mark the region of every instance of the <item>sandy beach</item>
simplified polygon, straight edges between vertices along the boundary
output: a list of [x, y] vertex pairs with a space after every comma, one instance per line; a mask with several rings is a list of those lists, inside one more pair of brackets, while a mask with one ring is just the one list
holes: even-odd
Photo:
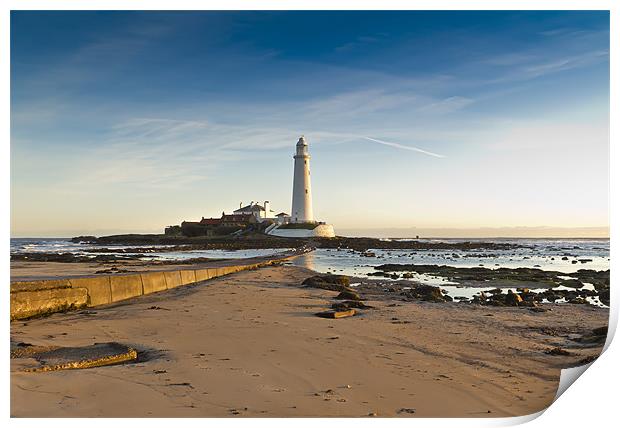
[[[77, 346], [114, 341], [130, 345], [139, 351], [139, 362], [106, 367], [39, 373], [26, 373], [19, 371], [33, 362], [27, 359], [11, 359], [11, 415], [17, 417], [268, 417], [316, 416], [491, 417], [526, 415], [543, 409], [551, 403], [556, 392], [561, 368], [572, 366], [599, 354], [603, 344], [578, 341], [596, 328], [607, 325], [608, 311], [588, 305], [549, 305], [552, 311], [536, 312], [523, 308], [491, 307], [457, 303], [401, 302], [392, 299], [364, 300], [376, 309], [361, 310], [355, 317], [333, 320], [318, 318], [313, 314], [329, 308], [337, 292], [301, 287], [301, 281], [315, 273], [295, 266], [276, 266], [248, 271], [123, 302], [82, 311], [56, 314], [45, 318], [11, 322], [11, 341], [38, 345]], [[553, 355], [545, 352], [560, 346], [569, 355]]]

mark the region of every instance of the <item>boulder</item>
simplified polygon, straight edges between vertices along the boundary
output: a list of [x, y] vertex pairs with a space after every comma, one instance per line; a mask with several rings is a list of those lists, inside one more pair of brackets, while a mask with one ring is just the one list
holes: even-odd
[[567, 356], [571, 355], [571, 353], [559, 347], [554, 347], [556, 348], [549, 349], [544, 352], [549, 355], [563, 356]]
[[592, 334], [598, 336], [607, 336], [608, 332], [608, 326], [601, 326], [603, 327], [596, 328], [592, 330]]
[[512, 290], [508, 290], [508, 293], [505, 295], [504, 300], [505, 304], [509, 306], [517, 306], [523, 302], [523, 300], [520, 295], [517, 294], [512, 292]]
[[337, 299], [344, 300], [361, 300], [361, 298], [359, 294], [353, 290], [349, 289], [345, 289], [339, 293], [335, 298]]
[[421, 284], [410, 290], [405, 291], [400, 294], [408, 298], [412, 298], [419, 299], [424, 301], [437, 302], [444, 302], [446, 301], [439, 287], [431, 286], [432, 285]]
[[583, 287], [583, 283], [580, 281], [576, 279], [565, 279], [567, 280], [562, 280], [561, 285], [568, 287], [574, 288], [578, 289]]
[[341, 291], [349, 286], [350, 282], [349, 277], [342, 275], [338, 275], [329, 274], [325, 275], [316, 275], [308, 278], [303, 281], [302, 284], [308, 287], [317, 288], [334, 291]]
[[331, 304], [332, 309], [339, 311], [347, 310], [352, 308], [365, 309], [372, 309], [375, 307], [364, 304], [362, 301], [352, 300], [347, 300]]

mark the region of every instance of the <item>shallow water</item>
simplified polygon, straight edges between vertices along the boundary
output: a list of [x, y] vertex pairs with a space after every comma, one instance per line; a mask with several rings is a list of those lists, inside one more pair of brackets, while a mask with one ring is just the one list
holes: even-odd
[[349, 275], [364, 275], [375, 271], [374, 266], [391, 263], [400, 264], [414, 264], [443, 265], [457, 267], [483, 267], [491, 269], [503, 268], [535, 268], [563, 272], [569, 274], [580, 269], [609, 270], [609, 240], [484, 240], [485, 242], [504, 243], [508, 242], [524, 245], [528, 247], [503, 250], [494, 249], [458, 250], [369, 250], [377, 257], [364, 257], [358, 252], [342, 249], [319, 249], [298, 259], [296, 264], [305, 265], [313, 265], [315, 270], [322, 272], [334, 271]]
[[[28, 253], [68, 253], [93, 257], [100, 255], [126, 255], [143, 254], [139, 252], [126, 252], [122, 253], [112, 252], [101, 252], [93, 253], [87, 252], [87, 250], [101, 248], [118, 249], [129, 248], [162, 249], [172, 247], [172, 245], [104, 245], [106, 246], [82, 243], [74, 243], [62, 238], [15, 238], [11, 240], [11, 254]], [[279, 248], [275, 249], [220, 250], [202, 250], [147, 252], [139, 260], [184, 260], [195, 258], [232, 259], [268, 256], [290, 250], [285, 248]]]
[[[443, 265], [457, 267], [483, 267], [491, 269], [504, 268], [537, 268], [542, 270], [562, 272], [568, 274], [560, 278], [571, 279], [570, 274], [580, 269], [609, 270], [609, 240], [562, 240], [482, 240], [486, 242], [505, 243], [515, 243], [528, 247], [504, 250], [377, 250], [369, 249], [377, 257], [365, 257], [358, 252], [342, 249], [319, 249], [294, 259], [293, 264], [322, 273], [332, 273], [360, 277], [366, 277], [368, 273], [378, 272], [374, 267], [384, 264], [414, 264]], [[494, 288], [466, 287], [442, 277], [414, 273], [410, 280], [440, 287], [452, 297], [465, 297], [470, 299], [475, 295]], [[595, 297], [587, 297], [588, 302], [597, 306], [606, 307]], [[583, 289], [592, 289], [592, 284], [585, 284]], [[382, 281], [391, 281], [390, 278], [381, 277]], [[462, 242], [466, 240], [450, 240], [450, 242]], [[575, 289], [560, 286], [567, 290]]]

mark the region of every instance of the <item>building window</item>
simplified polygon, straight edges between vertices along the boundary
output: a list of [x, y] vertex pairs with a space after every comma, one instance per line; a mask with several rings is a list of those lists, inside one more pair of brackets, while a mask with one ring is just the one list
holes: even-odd
[[305, 193], [308, 194], [308, 190], [306, 189], [305, 188]]

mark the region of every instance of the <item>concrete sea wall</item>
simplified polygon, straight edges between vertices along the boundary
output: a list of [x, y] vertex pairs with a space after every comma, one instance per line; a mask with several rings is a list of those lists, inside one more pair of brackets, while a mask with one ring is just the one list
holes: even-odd
[[12, 282], [10, 292], [10, 314], [11, 320], [22, 319], [75, 309], [98, 306], [121, 301], [215, 278], [245, 270], [251, 270], [281, 262], [294, 258], [295, 254], [253, 263], [217, 267], [197, 268], [198, 267], [169, 271], [151, 271], [132, 274], [101, 275], [95, 276], [45, 280]]
[[330, 224], [319, 224], [313, 229], [284, 229], [277, 227], [272, 229], [267, 232], [269, 235], [288, 238], [305, 238], [320, 237], [331, 238], [335, 237], [335, 232], [333, 226]]

